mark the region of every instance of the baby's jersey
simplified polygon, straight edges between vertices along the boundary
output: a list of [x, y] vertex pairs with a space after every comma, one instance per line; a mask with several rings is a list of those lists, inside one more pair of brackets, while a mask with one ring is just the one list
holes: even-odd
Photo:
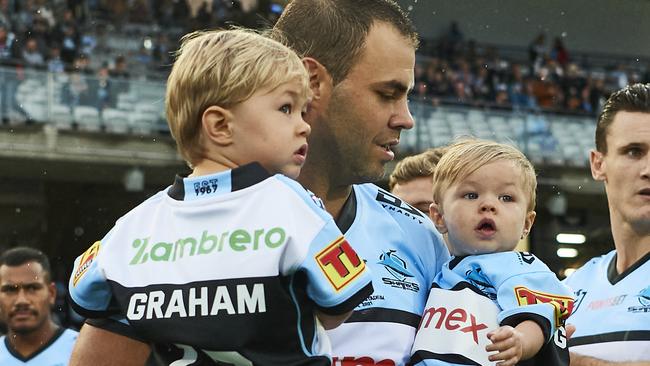
[[222, 363], [240, 365], [330, 365], [330, 344], [315, 314], [316, 309], [328, 315], [339, 315], [350, 311], [373, 291], [369, 271], [317, 199], [296, 182], [281, 175], [269, 176], [259, 164], [250, 165], [212, 175], [182, 179], [178, 177], [172, 186], [149, 199], [121, 218], [110, 232], [75, 261], [75, 269], [69, 283], [71, 299], [76, 310], [84, 316], [117, 319], [120, 323], [98, 322], [102, 327], [152, 344], [157, 358], [162, 364], [211, 365]]
[[607, 254], [592, 259], [565, 280], [565, 283], [575, 291], [576, 299], [575, 308], [567, 323], [576, 325], [576, 330], [569, 342], [571, 352], [610, 361], [650, 361], [650, 254], [648, 254], [626, 271], [619, 275], [616, 270], [616, 252], [612, 251]]
[[354, 185], [353, 194], [345, 205], [338, 221], [339, 226], [360, 256], [368, 261], [366, 265], [372, 270], [374, 293], [356, 308], [352, 316], [341, 326], [328, 332], [332, 342], [335, 366], [379, 365], [385, 366], [402, 365], [407, 362], [431, 283], [443, 264], [450, 256], [440, 235], [426, 215], [373, 184]]
[[60, 328], [48, 343], [42, 346], [40, 350], [27, 357], [21, 356], [11, 345], [8, 339], [4, 336], [0, 337], [0, 365], [5, 366], [67, 366], [78, 334], [75, 330]]
[[526, 252], [501, 252], [496, 253], [454, 258], [443, 266], [441, 273], [435, 279], [414, 344], [412, 363], [422, 365], [492, 365], [484, 348], [490, 343], [486, 335], [500, 326], [506, 325], [515, 326], [525, 320], [532, 320], [539, 324], [546, 339], [545, 344], [536, 357], [522, 364], [557, 365], [568, 365], [568, 352], [566, 348], [566, 336], [563, 326], [574, 305], [571, 291], [559, 281], [554, 273], [534, 255]]

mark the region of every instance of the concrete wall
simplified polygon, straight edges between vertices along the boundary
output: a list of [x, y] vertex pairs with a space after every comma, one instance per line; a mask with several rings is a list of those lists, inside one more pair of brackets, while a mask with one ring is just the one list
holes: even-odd
[[526, 46], [539, 33], [543, 31], [547, 34], [547, 47], [555, 36], [564, 35], [565, 45], [571, 50], [633, 56], [650, 58], [650, 0], [644, 0], [452, 0], [398, 0], [405, 10], [409, 10], [412, 18], [423, 38], [435, 38], [447, 29], [452, 20], [457, 20], [467, 40], [473, 38], [480, 42], [497, 44]]

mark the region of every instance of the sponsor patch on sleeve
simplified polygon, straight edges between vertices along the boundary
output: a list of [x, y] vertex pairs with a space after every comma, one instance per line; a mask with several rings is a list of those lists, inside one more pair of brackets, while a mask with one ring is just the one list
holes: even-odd
[[536, 291], [531, 290], [523, 286], [517, 286], [514, 290], [519, 305], [522, 306], [531, 305], [539, 303], [549, 303], [555, 307], [555, 320], [556, 326], [560, 326], [569, 316], [573, 310], [574, 300], [571, 296], [564, 296]]
[[100, 241], [96, 241], [93, 245], [84, 252], [80, 258], [79, 263], [77, 267], [74, 271], [73, 282], [73, 286], [76, 286], [78, 282], [83, 276], [87, 271], [90, 266], [94, 260], [96, 256], [99, 251], [101, 245]]
[[365, 270], [365, 264], [358, 256], [344, 237], [341, 236], [316, 255], [315, 258], [319, 266], [335, 290], [339, 291], [352, 281]]

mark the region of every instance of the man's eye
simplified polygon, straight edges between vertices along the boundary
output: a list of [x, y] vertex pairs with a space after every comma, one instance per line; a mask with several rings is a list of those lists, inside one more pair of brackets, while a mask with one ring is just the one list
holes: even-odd
[[18, 286], [2, 286], [4, 287], [0, 288], [0, 292], [9, 294], [16, 293], [18, 290]]
[[631, 148], [626, 151], [626, 155], [630, 156], [628, 157], [632, 157], [636, 158], [642, 156], [643, 152], [641, 149], [637, 148]]
[[280, 111], [286, 114], [291, 114], [292, 110], [292, 108], [290, 104], [286, 104], [282, 106], [281, 106], [279, 110]]
[[478, 194], [476, 193], [470, 192], [472, 193], [467, 193], [463, 195], [464, 198], [471, 199], [476, 199], [478, 198]]

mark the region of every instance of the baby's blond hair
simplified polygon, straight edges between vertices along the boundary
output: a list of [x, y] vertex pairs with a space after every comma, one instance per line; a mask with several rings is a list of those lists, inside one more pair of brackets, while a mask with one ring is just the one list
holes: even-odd
[[166, 99], [166, 115], [171, 133], [176, 141], [179, 153], [192, 166], [204, 158], [204, 148], [201, 144], [200, 135], [203, 113], [208, 107], [216, 105], [227, 109], [248, 99], [256, 92], [263, 90], [272, 90], [287, 82], [297, 81], [302, 85], [303, 95], [306, 99], [310, 92], [307, 73], [299, 57], [290, 49], [279, 42], [265, 37], [253, 31], [242, 29], [202, 31], [189, 33], [182, 38], [182, 43], [167, 82]]
[[521, 179], [523, 191], [528, 194], [528, 211], [533, 211], [535, 207], [537, 182], [535, 171], [532, 165], [522, 152], [512, 146], [487, 140], [468, 138], [463, 138], [450, 145], [438, 163], [433, 176], [433, 199], [438, 205], [442, 204], [442, 198], [444, 193], [449, 187], [462, 181], [475, 171], [484, 165], [499, 161], [509, 161], [521, 169]]

